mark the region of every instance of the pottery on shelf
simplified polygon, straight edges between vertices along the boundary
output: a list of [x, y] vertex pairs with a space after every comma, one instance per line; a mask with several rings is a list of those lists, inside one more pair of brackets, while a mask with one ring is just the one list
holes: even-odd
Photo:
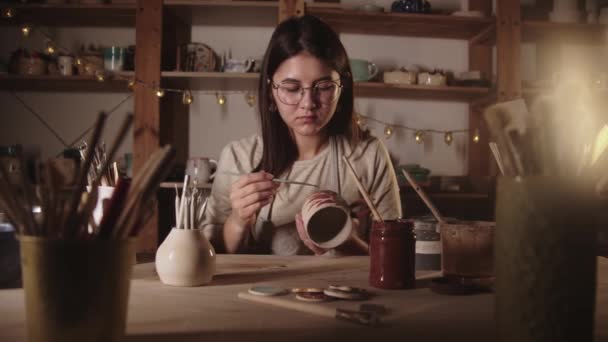
[[179, 229], [173, 228], [158, 249], [156, 253], [155, 262], [156, 270], [161, 281], [166, 285], [181, 286], [197, 286], [207, 284], [211, 281], [215, 272], [216, 264], [216, 254], [213, 247], [200, 229]]
[[431, 6], [429, 2], [425, 0], [397, 0], [392, 3], [391, 8], [391, 12], [417, 13], [430, 13], [431, 9]]

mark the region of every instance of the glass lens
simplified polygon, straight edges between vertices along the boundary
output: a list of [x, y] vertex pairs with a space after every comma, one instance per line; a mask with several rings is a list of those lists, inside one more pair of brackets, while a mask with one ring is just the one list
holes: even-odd
[[[323, 104], [331, 104], [338, 98], [340, 91], [340, 86], [334, 81], [322, 81], [314, 85], [314, 86], [311, 90], [314, 98]], [[275, 86], [279, 100], [285, 104], [292, 105], [298, 104], [301, 100], [305, 90], [310, 88], [304, 88], [297, 84], [281, 84]]]

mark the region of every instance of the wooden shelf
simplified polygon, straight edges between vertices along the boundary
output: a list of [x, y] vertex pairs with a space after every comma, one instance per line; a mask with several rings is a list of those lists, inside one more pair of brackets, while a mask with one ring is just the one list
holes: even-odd
[[319, 17], [328, 23], [339, 32], [371, 34], [393, 35], [438, 38], [463, 39], [471, 39], [496, 23], [494, 18], [477, 18], [430, 14], [388, 13], [374, 13], [362, 11], [316, 6], [307, 7], [307, 12]]
[[163, 0], [166, 9], [177, 17], [184, 23], [190, 25], [225, 26], [228, 22], [230, 26], [255, 26], [272, 27], [276, 26], [278, 19], [278, 1], [241, 1], [219, 0]]
[[134, 72], [120, 72], [120, 78], [111, 78], [103, 82], [96, 81], [95, 76], [81, 75], [71, 76], [49, 75], [30, 76], [26, 75], [6, 74], [0, 74], [0, 89], [4, 91], [36, 91], [85, 92], [89, 91], [112, 92], [129, 92], [128, 87], [128, 79], [134, 76]]
[[236, 73], [214, 72], [190, 72], [168, 71], [162, 71], [161, 76], [163, 86], [173, 88], [197, 90], [252, 90], [256, 90], [258, 85], [259, 73]]
[[164, 71], [161, 73], [161, 77], [166, 78], [173, 78], [177, 79], [182, 78], [196, 78], [219, 79], [259, 79], [259, 73], [242, 73], [220, 72], [194, 72], [172, 71]]
[[[388, 84], [377, 82], [357, 82], [355, 85], [355, 95], [363, 97], [396, 98], [428, 99], [435, 100], [470, 101], [490, 95], [490, 88], [444, 86], [440, 87], [411, 85], [400, 85]], [[212, 72], [187, 72], [165, 71], [160, 74], [166, 87], [171, 86], [182, 88], [188, 88], [194, 90], [210, 90], [230, 88], [245, 89], [257, 89], [258, 73], [234, 73]]]
[[575, 23], [559, 23], [544, 21], [524, 21], [522, 27], [522, 40], [528, 42], [535, 42], [545, 40], [559, 41], [561, 43], [574, 43], [597, 44], [604, 44], [608, 36], [608, 25]]
[[491, 94], [490, 88], [470, 87], [442, 86], [401, 85], [390, 84], [375, 82], [357, 82], [355, 85], [355, 96], [366, 97], [397, 98], [401, 97], [406, 98], [432, 100], [459, 101], [463, 101], [467, 102], [482, 98]]
[[117, 4], [1, 4], [0, 9], [11, 8], [15, 11], [15, 15], [13, 19], [1, 19], [0, 23], [12, 25], [24, 23], [29, 23], [48, 26], [67, 26], [122, 27], [129, 26], [134, 28], [135, 22], [136, 6], [134, 0], [133, 3]]

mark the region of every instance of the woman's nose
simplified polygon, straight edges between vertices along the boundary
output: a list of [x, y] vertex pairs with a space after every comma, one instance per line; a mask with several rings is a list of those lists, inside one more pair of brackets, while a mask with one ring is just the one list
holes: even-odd
[[302, 97], [299, 104], [301, 108], [306, 109], [313, 109], [317, 107], [316, 98], [315, 100], [314, 92], [314, 88], [306, 88], [302, 89]]

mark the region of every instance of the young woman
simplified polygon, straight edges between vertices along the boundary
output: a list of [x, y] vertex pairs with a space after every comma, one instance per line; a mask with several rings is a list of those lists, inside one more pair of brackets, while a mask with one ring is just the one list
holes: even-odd
[[[204, 232], [218, 250], [230, 253], [321, 254], [327, 252], [312, 243], [304, 230], [299, 213], [306, 197], [317, 190], [313, 187], [273, 182], [273, 178], [285, 178], [295, 181], [317, 184], [320, 188], [335, 191], [350, 205], [362, 198], [342, 159], [343, 154], [348, 157], [384, 219], [394, 219], [402, 216], [397, 182], [387, 150], [380, 141], [359, 129], [353, 114], [353, 82], [347, 54], [336, 33], [326, 24], [315, 17], [309, 15], [286, 20], [278, 26], [272, 36], [264, 58], [258, 90], [261, 134], [230, 143], [222, 150], [206, 213]], [[366, 232], [363, 227], [357, 227], [343, 249], [349, 253], [367, 253]]]

